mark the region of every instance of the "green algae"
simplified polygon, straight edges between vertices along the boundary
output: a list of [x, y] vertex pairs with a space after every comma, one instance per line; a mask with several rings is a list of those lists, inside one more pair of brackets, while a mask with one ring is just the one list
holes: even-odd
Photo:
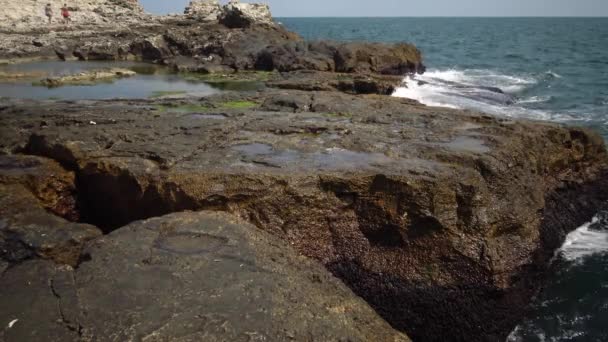
[[220, 107], [226, 109], [248, 109], [253, 108], [258, 106], [258, 104], [254, 102], [250, 101], [244, 101], [240, 100], [242, 101], [231, 101], [225, 102], [220, 104]]
[[151, 98], [157, 98], [166, 96], [181, 95], [187, 94], [187, 92], [185, 91], [155, 91], [148, 97]]

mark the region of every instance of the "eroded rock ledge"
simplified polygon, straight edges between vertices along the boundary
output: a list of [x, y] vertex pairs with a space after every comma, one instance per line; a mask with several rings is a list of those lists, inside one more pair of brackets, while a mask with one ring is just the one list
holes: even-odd
[[224, 94], [196, 101], [188, 100], [166, 102], [158, 100], [56, 103], [7, 106], [0, 113], [3, 150], [7, 153], [22, 153], [50, 158], [75, 173], [79, 213], [83, 221], [95, 224], [110, 232], [135, 220], [186, 210], [210, 210], [228, 212], [291, 244], [298, 252], [319, 261], [376, 309], [390, 324], [416, 340], [504, 340], [539, 287], [550, 257], [567, 232], [590, 218], [606, 199], [607, 189], [607, 153], [601, 138], [593, 132], [551, 124], [503, 119], [470, 112], [426, 107], [407, 100], [372, 95], [356, 96], [324, 91], [267, 90], [255, 93]]

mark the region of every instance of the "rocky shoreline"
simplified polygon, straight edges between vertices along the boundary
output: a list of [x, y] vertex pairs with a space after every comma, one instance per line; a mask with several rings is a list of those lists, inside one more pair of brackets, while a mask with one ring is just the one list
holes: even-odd
[[305, 42], [281, 26], [267, 21], [264, 8], [227, 15], [210, 2], [189, 7], [185, 16], [157, 18], [144, 24], [96, 30], [95, 41], [77, 26], [55, 33], [3, 29], [0, 59], [49, 58], [92, 60], [143, 60], [169, 66], [179, 71], [236, 77], [247, 71], [275, 71], [258, 91], [227, 92], [202, 98], [185, 97], [96, 101], [39, 101], [7, 99], [0, 104], [0, 298], [0, 341], [55, 340], [262, 340], [445, 341], [504, 341], [542, 284], [553, 254], [569, 232], [592, 217], [608, 200], [608, 156], [602, 138], [594, 132], [555, 124], [506, 119], [468, 111], [427, 107], [412, 100], [387, 97], [405, 74], [425, 71], [420, 51], [408, 44]]

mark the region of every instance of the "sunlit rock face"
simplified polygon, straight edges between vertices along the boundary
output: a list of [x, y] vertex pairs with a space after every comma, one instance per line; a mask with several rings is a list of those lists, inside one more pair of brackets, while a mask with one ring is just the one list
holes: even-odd
[[[69, 10], [72, 24], [117, 24], [128, 23], [141, 17], [144, 13], [143, 9], [137, 0], [70, 0], [69, 2], [65, 0], [30, 0], [26, 1], [0, 0], [0, 26], [11, 27], [30, 27], [61, 24], [63, 21], [61, 14], [61, 9], [66, 3]], [[46, 4], [50, 4], [52, 14], [50, 23], [45, 10]]]
[[220, 22], [226, 26], [236, 28], [243, 27], [247, 27], [254, 23], [261, 24], [274, 24], [269, 6], [265, 4], [255, 3], [241, 3], [237, 0], [233, 0], [223, 7], [221, 16], [220, 17]]
[[191, 18], [200, 20], [205, 21], [217, 21], [221, 13], [221, 8], [220, 4], [218, 0], [198, 0], [194, 1], [191, 1], [184, 11], [185, 15]]

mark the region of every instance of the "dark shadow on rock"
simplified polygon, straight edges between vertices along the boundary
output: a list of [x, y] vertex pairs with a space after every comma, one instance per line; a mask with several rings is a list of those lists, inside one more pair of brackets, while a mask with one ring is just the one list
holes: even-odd
[[[388, 274], [376, 273], [365, 268], [359, 262], [352, 260], [343, 260], [326, 265], [328, 269], [347, 284], [354, 292], [365, 299], [386, 320], [395, 328], [405, 332], [415, 341], [504, 341], [506, 335], [513, 327], [508, 323], [518, 319], [520, 313], [513, 311], [512, 306], [521, 307], [525, 302], [525, 295], [502, 292], [490, 285], [474, 284], [461, 284], [453, 286], [434, 286], [428, 283], [413, 283]], [[497, 325], [488, 325], [488, 322], [497, 322]]]

